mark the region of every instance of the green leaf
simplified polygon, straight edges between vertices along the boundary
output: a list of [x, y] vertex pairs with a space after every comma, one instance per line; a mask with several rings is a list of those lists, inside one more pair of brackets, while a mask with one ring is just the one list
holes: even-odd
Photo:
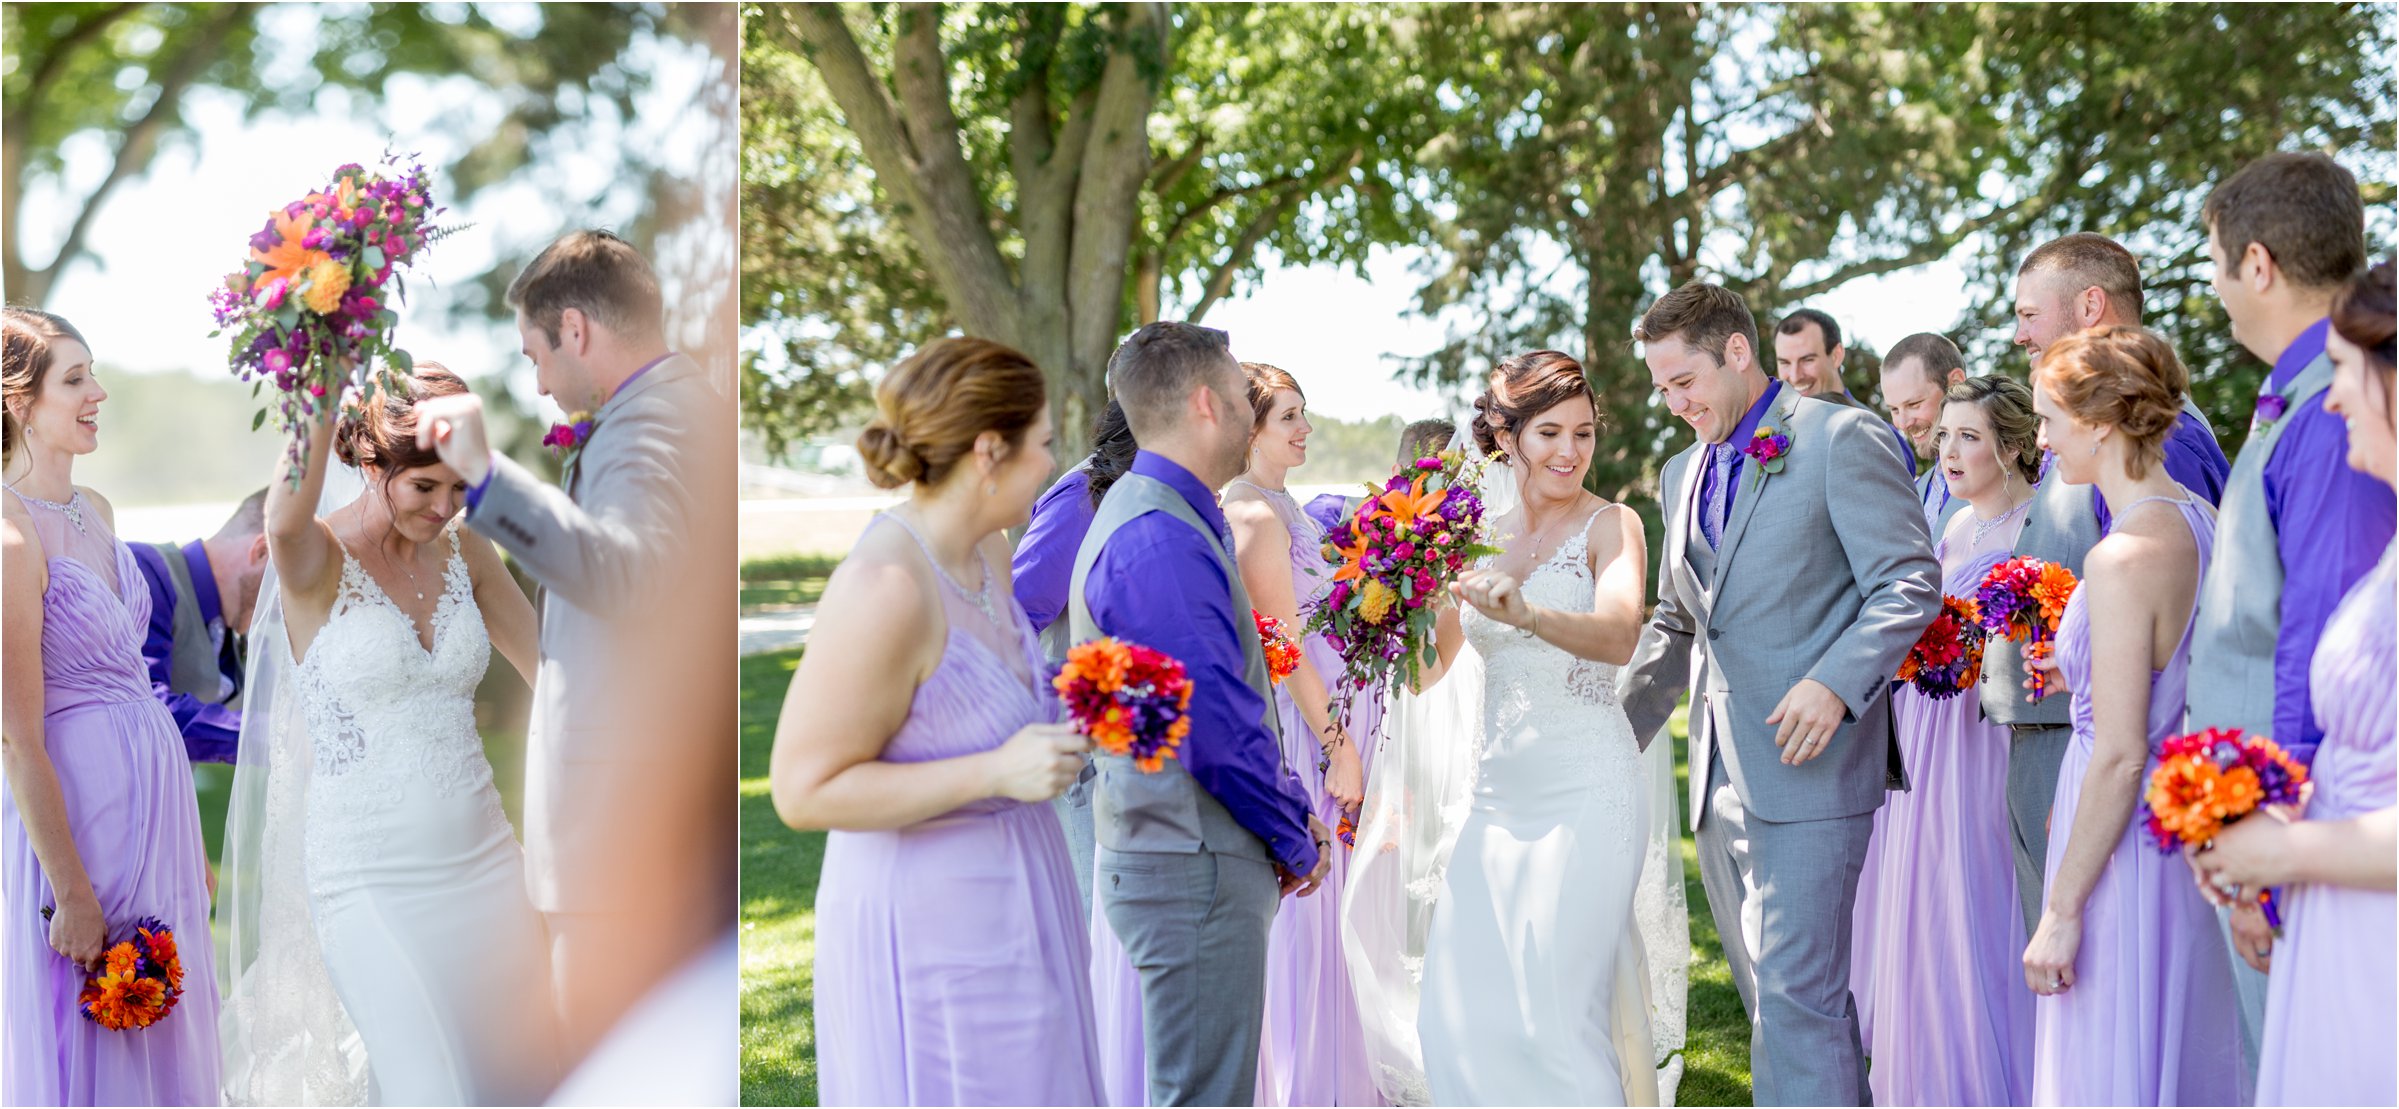
[[254, 415], [251, 431], [255, 432], [260, 429], [267, 415], [267, 408], [261, 407]]
[[402, 373], [412, 373], [414, 368], [413, 357], [405, 350], [394, 346], [389, 353], [389, 359], [392, 365]]
[[384, 266], [386, 262], [385, 254], [379, 246], [368, 246], [361, 253], [360, 257], [366, 273], [370, 275]]

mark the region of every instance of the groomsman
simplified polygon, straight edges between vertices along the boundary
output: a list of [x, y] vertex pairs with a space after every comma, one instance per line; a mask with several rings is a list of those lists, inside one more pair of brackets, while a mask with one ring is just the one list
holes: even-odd
[[[1785, 317], [1776, 328], [1774, 346], [1779, 380], [1800, 394], [1863, 410], [1870, 410], [1849, 391], [1842, 376], [1846, 352], [1839, 324], [1828, 314], [1812, 308], [1800, 308]], [[1901, 448], [1900, 453], [1912, 477], [1920, 470], [1915, 450], [1897, 427], [1886, 424]]]
[[212, 537], [183, 544], [131, 544], [130, 549], [151, 595], [150, 617], [142, 649], [156, 698], [170, 710], [193, 762], [231, 763], [235, 759], [241, 716], [236, 707], [243, 677], [242, 629], [247, 629], [267, 564], [263, 521], [264, 489], [246, 498]]
[[1965, 503], [1952, 498], [1941, 470], [1936, 464], [1936, 437], [1948, 387], [1965, 382], [1967, 376], [1961, 351], [1944, 335], [1927, 332], [1910, 335], [1893, 346], [1883, 358], [1880, 374], [1881, 394], [1893, 425], [1899, 429], [1920, 464], [1915, 488], [1932, 534], [1937, 538], [1948, 518]]
[[[1889, 679], [1940, 606], [1940, 568], [1900, 465], [1904, 452], [1867, 413], [1814, 402], [1766, 376], [1755, 352], [1756, 325], [1738, 294], [1694, 281], [1657, 300], [1634, 329], [1665, 406], [1694, 428], [1698, 442], [1669, 461], [1661, 477], [1666, 543], [1657, 574], [1658, 604], [1618, 684], [1635, 735], [1654, 735], [1686, 692], [1690, 698], [1689, 758], [1692, 814], [1704, 884], [1734, 981], [1751, 1016], [1753, 1077], [1757, 1104], [1870, 1104], [1850, 964], [1856, 891], [1887, 778]], [[1748, 452], [1760, 430], [1782, 437], [1784, 451], [1770, 459]]]
[[[2032, 701], [2022, 684], [2025, 676], [2018, 651], [1987, 651], [1979, 694], [1985, 718], [2011, 729], [2008, 793], [2019, 897], [2028, 935], [2037, 929], [2043, 901], [2049, 819], [2061, 760], [2071, 734], [2070, 697], [2061, 692]], [[2141, 326], [2144, 302], [2137, 262], [2128, 250], [2102, 235], [2077, 232], [2040, 245], [2021, 262], [2015, 288], [2016, 344], [2026, 349], [2036, 365], [2044, 349], [2074, 333], [2104, 325]], [[2088, 552], [2107, 531], [2112, 518], [2095, 488], [2048, 479], [2051, 459], [2045, 457], [2042, 476], [2014, 551], [2018, 555], [2055, 562], [2080, 575]], [[2208, 427], [2185, 396], [2183, 410], [2165, 445], [2165, 468], [2177, 482], [2213, 503], [2218, 501], [2229, 466]]]
[[[2394, 536], [2395, 505], [2389, 487], [2348, 465], [2346, 424], [2323, 407], [2333, 368], [2325, 352], [2330, 299], [2366, 261], [2363, 212], [2357, 181], [2346, 169], [2319, 153], [2276, 153], [2252, 163], [2214, 190], [2203, 207], [2216, 288], [2238, 342], [2273, 368], [2260, 385], [2250, 432], [2231, 475], [2191, 635], [2190, 727], [2236, 727], [2270, 736], [2301, 761], [2310, 761], [2323, 734], [2309, 705], [2309, 668], [2318, 640], [2343, 594], [2373, 567]], [[2228, 919], [2240, 993], [2245, 1070], [2254, 1082], [2271, 934], [2257, 910], [2242, 910]]]

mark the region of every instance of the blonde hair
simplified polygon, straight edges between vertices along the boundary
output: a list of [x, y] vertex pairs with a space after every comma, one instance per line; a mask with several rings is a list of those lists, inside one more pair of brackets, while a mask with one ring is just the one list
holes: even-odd
[[880, 488], [895, 488], [913, 482], [929, 486], [940, 484], [960, 461], [972, 453], [976, 438], [985, 431], [999, 431], [1014, 448], [1047, 405], [1044, 375], [1028, 356], [1000, 343], [982, 339], [952, 337], [928, 343], [895, 367], [876, 388], [877, 415], [856, 441], [870, 480]]

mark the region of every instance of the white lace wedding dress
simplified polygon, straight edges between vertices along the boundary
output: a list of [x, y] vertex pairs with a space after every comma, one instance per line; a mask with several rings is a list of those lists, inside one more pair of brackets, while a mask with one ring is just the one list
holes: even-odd
[[454, 527], [428, 646], [411, 619], [344, 550], [339, 597], [306, 654], [291, 666], [291, 688], [313, 757], [307, 772], [303, 841], [308, 909], [332, 988], [363, 1043], [376, 1104], [535, 1104], [554, 1086], [560, 1068], [546, 927], [525, 891], [522, 851], [504, 814], [474, 716], [473, 696], [489, 662], [490, 643]]
[[[1580, 659], [1467, 607], [1460, 628], [1484, 661], [1484, 708], [1471, 810], [1456, 840], [1427, 936], [1419, 1019], [1424, 1065], [1434, 1103], [1445, 1105], [1657, 1104], [1659, 1075], [1652, 1068], [1651, 1012], [1634, 900], [1648, 850], [1648, 773], [1616, 691], [1617, 667]], [[1595, 586], [1586, 560], [1588, 526], [1576, 531], [1522, 581], [1526, 601], [1547, 609], [1589, 613]]]

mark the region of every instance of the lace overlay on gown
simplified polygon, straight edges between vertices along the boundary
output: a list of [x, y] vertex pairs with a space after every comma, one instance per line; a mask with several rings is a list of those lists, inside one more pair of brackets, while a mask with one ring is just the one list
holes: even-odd
[[[1485, 661], [1483, 726], [1475, 737], [1477, 780], [1429, 937], [1420, 1023], [1430, 1092], [1437, 1102], [1468, 1104], [1656, 1103], [1658, 1092], [1651, 1028], [1656, 1022], [1635, 907], [1645, 861], [1647, 782], [1642, 751], [1615, 693], [1619, 668], [1579, 658], [1469, 607], [1461, 612], [1461, 632]], [[1592, 612], [1595, 583], [1588, 562], [1589, 519], [1521, 579], [1525, 601], [1546, 610]]]
[[[488, 666], [491, 646], [454, 527], [440, 594], [431, 618], [432, 646], [426, 647], [417, 624], [345, 548], [339, 592], [325, 623], [294, 671], [313, 752], [306, 857], [314, 891], [343, 887], [380, 855], [389, 829], [381, 818], [419, 791], [446, 799], [474, 796], [482, 803], [482, 832], [510, 833], [473, 713], [473, 694]], [[407, 742], [378, 744], [369, 737], [407, 737]]]

